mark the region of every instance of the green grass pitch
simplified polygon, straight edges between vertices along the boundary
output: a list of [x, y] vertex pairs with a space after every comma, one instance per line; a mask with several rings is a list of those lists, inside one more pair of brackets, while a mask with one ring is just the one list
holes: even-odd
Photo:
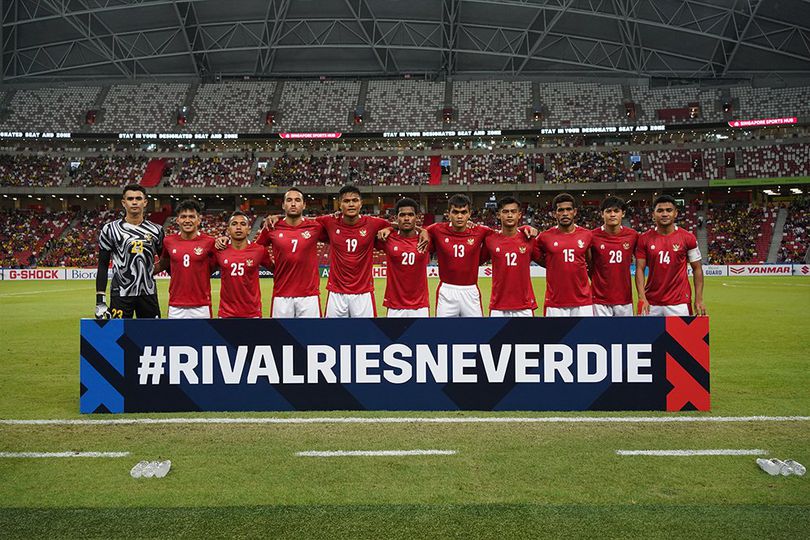
[[[681, 537], [804, 538], [810, 528], [810, 477], [769, 477], [747, 456], [695, 457], [621, 457], [616, 449], [766, 449], [771, 456], [795, 459], [810, 466], [810, 421], [724, 423], [452, 424], [330, 424], [46, 426], [0, 424], [0, 452], [129, 451], [130, 457], [114, 459], [0, 459], [0, 537], [89, 537], [448, 538], [526, 538], [533, 537], [674, 538]], [[810, 415], [810, 281], [806, 278], [707, 278], [705, 299], [711, 318], [712, 411], [708, 416]], [[93, 314], [93, 282], [57, 282], [0, 282], [0, 419], [78, 418], [78, 319]], [[454, 456], [319, 458], [295, 457], [301, 450], [408, 449], [418, 448], [456, 449]], [[134, 480], [127, 473], [136, 460], [170, 458], [174, 466], [167, 478]], [[392, 416], [396, 413], [253, 413], [257, 416]], [[263, 280], [266, 312], [273, 281]], [[489, 296], [489, 280], [480, 280], [485, 306]], [[665, 413], [629, 413], [610, 416], [672, 416]], [[545, 416], [597, 416], [593, 413], [541, 414]], [[251, 416], [243, 414], [190, 414], [173, 416]], [[535, 291], [542, 300], [544, 280], [536, 279]], [[159, 293], [165, 310], [167, 282], [163, 281]], [[496, 413], [500, 416], [541, 416], [537, 413]], [[377, 300], [381, 300], [384, 281], [377, 279]], [[486, 416], [491, 413], [452, 413], [456, 416]], [[423, 413], [398, 413], [402, 416], [427, 416]], [[681, 416], [704, 416], [708, 413], [685, 413]]]

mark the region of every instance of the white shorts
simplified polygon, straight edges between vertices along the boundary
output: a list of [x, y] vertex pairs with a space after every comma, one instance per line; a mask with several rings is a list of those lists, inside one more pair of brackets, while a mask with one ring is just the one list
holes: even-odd
[[371, 318], [376, 317], [376, 308], [373, 294], [370, 292], [359, 294], [349, 294], [335, 293], [330, 291], [328, 295], [325, 318]]
[[608, 305], [594, 304], [594, 316], [633, 316], [633, 306], [631, 302], [630, 304], [618, 305]]
[[471, 285], [463, 286], [444, 283], [440, 283], [437, 293], [436, 317], [483, 317], [480, 292], [477, 285]]
[[387, 309], [387, 318], [418, 318], [429, 317], [429, 307], [422, 307], [424, 308], [412, 309]]
[[516, 310], [500, 310], [490, 309], [490, 317], [534, 317], [534, 311], [530, 309]]
[[689, 316], [689, 304], [679, 304], [677, 305], [670, 305], [662, 306], [650, 305], [649, 316]]
[[321, 318], [320, 303], [320, 296], [308, 296], [306, 297], [273, 297], [272, 301], [271, 314], [272, 318]]
[[549, 317], [590, 317], [594, 316], [594, 312], [593, 305], [586, 305], [588, 306], [566, 307], [546, 307], [545, 310], [544, 316]]
[[212, 318], [212, 310], [210, 306], [184, 307], [170, 306], [168, 308], [168, 319], [208, 319]]

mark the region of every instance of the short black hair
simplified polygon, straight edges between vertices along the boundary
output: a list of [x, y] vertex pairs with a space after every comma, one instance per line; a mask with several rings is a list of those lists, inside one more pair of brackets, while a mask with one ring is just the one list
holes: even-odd
[[245, 217], [249, 224], [250, 220], [246, 213], [240, 210], [235, 210], [230, 216], [228, 219], [227, 223], [230, 224], [234, 217]]
[[573, 196], [567, 193], [561, 193], [554, 197], [552, 204], [552, 209], [556, 210], [558, 204], [566, 202], [571, 202], [574, 208], [578, 207], [577, 206], [576, 201]]
[[340, 189], [338, 193], [338, 200], [342, 200], [343, 195], [350, 193], [355, 193], [362, 198], [362, 195], [358, 187], [352, 184], [347, 184]]
[[413, 199], [405, 197], [397, 201], [394, 208], [395, 214], [398, 214], [400, 209], [406, 207], [413, 207], [416, 214], [420, 213], [420, 207], [418, 203]]
[[147, 197], [147, 193], [145, 188], [139, 184], [131, 183], [124, 186], [122, 190], [122, 197], [123, 199], [127, 191], [139, 191], [143, 193], [144, 197]]
[[305, 196], [302, 190], [297, 187], [292, 186], [294, 187], [289, 187], [284, 193], [283, 198], [286, 198], [286, 194], [290, 192], [291, 191], [295, 191], [301, 194], [302, 198], [302, 199], [306, 197]]
[[600, 206], [600, 211], [604, 211], [610, 208], [618, 208], [622, 210], [622, 211], [626, 211], [627, 207], [626, 202], [622, 199], [618, 197], [614, 196], [607, 196], [602, 202]]
[[654, 200], [653, 205], [653, 211], [657, 205], [663, 203], [671, 203], [675, 207], [676, 211], [678, 207], [676, 200], [670, 195], [663, 194], [659, 196]]
[[179, 215], [182, 211], [187, 210], [194, 210], [198, 214], [202, 214], [202, 207], [201, 203], [196, 200], [192, 199], [187, 199], [180, 202], [175, 209], [176, 215]]
[[449, 211], [453, 207], [462, 208], [466, 206], [472, 210], [472, 203], [469, 197], [463, 194], [455, 194], [448, 199], [447, 207]]
[[506, 196], [498, 200], [496, 206], [496, 210], [501, 210], [505, 206], [511, 204], [517, 204], [521, 210], [520, 203], [515, 197], [511, 196]]

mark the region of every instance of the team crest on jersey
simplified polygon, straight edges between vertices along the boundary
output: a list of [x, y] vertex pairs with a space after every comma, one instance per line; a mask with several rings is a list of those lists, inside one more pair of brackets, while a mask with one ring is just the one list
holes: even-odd
[[172, 250], [172, 254], [176, 254], [177, 252], [176, 248]]
[[629, 250], [630, 246], [631, 245], [627, 242], [624, 242], [622, 245], [625, 250]]
[[203, 250], [200, 246], [194, 248], [194, 254], [198, 256], [202, 255], [203, 251]]
[[251, 267], [253, 266], [253, 260], [251, 259], [246, 259], [246, 266]]
[[151, 242], [154, 238], [150, 233], [146, 233], [145, 235], [145, 239], [147, 242]]
[[555, 241], [553, 244], [554, 247], [557, 247], [558, 246], [558, 242]]
[[467, 243], [472, 246], [473, 245], [475, 241], [474, 238], [469, 238], [468, 240], [467, 238]]
[[600, 247], [600, 249], [604, 250], [605, 249], [605, 245], [603, 244], [601, 244]]
[[361, 229], [360, 228], [359, 233], [362, 237], [366, 237], [367, 233], [367, 230], [365, 229]]
[[450, 242], [449, 238], [445, 238], [445, 243], [449, 243]]
[[495, 249], [496, 253], [500, 253], [500, 249], [499, 247]]
[[398, 246], [394, 246], [393, 251], [396, 251], [394, 252], [398, 251], [399, 247], [398, 249]]
[[340, 234], [340, 229], [336, 229], [335, 232], [335, 234]]
[[650, 248], [651, 250], [655, 250], [655, 245], [651, 245]]
[[308, 239], [311, 237], [311, 233], [309, 231], [305, 231], [301, 233], [301, 236], [306, 239]]
[[680, 248], [680, 244], [673, 244], [673, 251], [678, 251]]
[[523, 254], [526, 253], [527, 249], [525, 246], [519, 246], [519, 252]]
[[284, 234], [283, 233], [279, 233], [278, 237], [281, 238], [285, 237], [284, 236]]
[[580, 248], [584, 248], [584, 242], [582, 240], [578, 240], [577, 243], [578, 247]]

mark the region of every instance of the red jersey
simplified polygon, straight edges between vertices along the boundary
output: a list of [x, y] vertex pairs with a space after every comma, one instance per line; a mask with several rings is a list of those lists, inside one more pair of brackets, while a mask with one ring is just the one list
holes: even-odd
[[186, 240], [179, 233], [165, 237], [160, 258], [168, 257], [170, 263], [171, 277], [169, 288], [169, 305], [176, 307], [198, 307], [211, 305], [211, 295], [210, 276], [215, 257], [214, 238], [204, 234], [198, 234], [194, 239]]
[[272, 246], [274, 265], [274, 280], [273, 297], [302, 297], [319, 295], [319, 277], [318, 268], [317, 245], [323, 231], [322, 225], [316, 220], [306, 219], [296, 226], [289, 225], [283, 220], [278, 221], [273, 230], [263, 229], [256, 241], [259, 245]]
[[417, 249], [418, 235], [403, 237], [397, 232], [393, 232], [384, 242], [377, 240], [377, 248], [386, 253], [387, 267], [387, 275], [385, 295], [383, 305], [391, 309], [416, 309], [429, 307], [428, 295], [427, 266], [430, 259], [429, 249], [420, 254]]
[[219, 318], [254, 318], [261, 317], [262, 313], [261, 294], [259, 284], [259, 267], [271, 268], [272, 262], [266, 247], [251, 242], [243, 250], [237, 250], [231, 244], [225, 249], [216, 253], [216, 259], [221, 272], [221, 283], [220, 302], [218, 314]]
[[700, 260], [701, 256], [697, 244], [696, 237], [691, 233], [676, 226], [674, 231], [667, 235], [659, 234], [656, 229], [652, 229], [639, 236], [635, 254], [636, 259], [645, 259], [649, 272], [645, 286], [645, 295], [649, 304], [658, 306], [667, 305], [691, 304], [691, 288], [688, 281], [687, 262]]
[[575, 307], [591, 305], [593, 301], [588, 276], [586, 254], [592, 243], [592, 236], [589, 230], [576, 225], [574, 230], [570, 233], [563, 233], [558, 227], [554, 227], [541, 233], [537, 238], [534, 254], [534, 258], [538, 260], [545, 255], [546, 273], [546, 289], [544, 307]]
[[490, 309], [505, 311], [514, 310], [536, 309], [537, 305], [531, 281], [530, 266], [535, 243], [535, 239], [529, 239], [519, 230], [514, 236], [506, 236], [499, 232], [489, 235], [485, 240], [485, 246], [492, 263], [492, 292], [490, 302]]
[[455, 231], [449, 222], [431, 224], [427, 229], [438, 260], [440, 282], [450, 284], [464, 286], [477, 284], [479, 266], [485, 238], [496, 231], [485, 226], [477, 225], [468, 228], [461, 232]]
[[327, 289], [332, 292], [346, 294], [360, 294], [374, 291], [372, 272], [373, 252], [377, 232], [391, 226], [389, 222], [380, 218], [369, 216], [361, 216], [355, 224], [349, 225], [344, 222], [343, 218], [328, 215], [315, 218], [324, 228], [330, 244], [330, 268]]
[[639, 234], [635, 230], [622, 226], [617, 234], [610, 234], [602, 226], [592, 230], [592, 272], [591, 276], [593, 295], [593, 303], [603, 305], [620, 305], [633, 304], [630, 269]]

